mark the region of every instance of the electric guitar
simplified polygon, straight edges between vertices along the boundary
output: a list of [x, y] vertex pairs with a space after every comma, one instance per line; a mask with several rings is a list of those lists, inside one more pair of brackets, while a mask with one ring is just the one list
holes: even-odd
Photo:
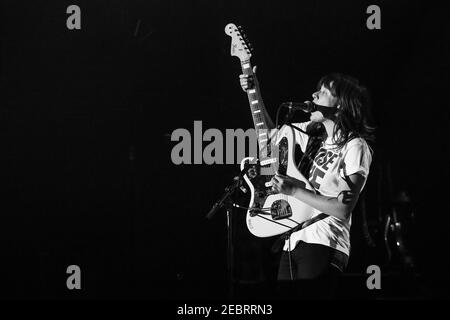
[[297, 168], [294, 157], [295, 145], [295, 135], [292, 127], [284, 125], [280, 130], [270, 131], [263, 117], [264, 106], [256, 76], [253, 72], [250, 60], [251, 56], [251, 46], [241, 28], [231, 23], [225, 27], [225, 33], [231, 37], [231, 55], [240, 58], [242, 73], [253, 77], [254, 81], [253, 89], [247, 90], [248, 99], [255, 127], [259, 149], [258, 158], [250, 157], [244, 158], [241, 163], [241, 171], [245, 172], [244, 179], [251, 192], [250, 202], [246, 217], [247, 227], [252, 234], [258, 237], [269, 237], [281, 234], [298, 226], [303, 222], [311, 218], [314, 212], [313, 208], [301, 201], [293, 197], [274, 192], [270, 181], [277, 171], [281, 174], [290, 176], [304, 182], [307, 189], [315, 191], [309, 182], [300, 172]]

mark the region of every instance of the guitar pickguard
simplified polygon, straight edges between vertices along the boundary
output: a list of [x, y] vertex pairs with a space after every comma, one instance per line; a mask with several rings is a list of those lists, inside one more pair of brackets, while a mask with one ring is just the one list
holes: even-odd
[[[277, 200], [272, 203], [270, 208], [263, 208], [264, 204], [269, 196], [275, 194], [273, 191], [271, 186], [267, 186], [267, 183], [270, 182], [274, 174], [268, 175], [261, 175], [261, 166], [259, 163], [250, 165], [247, 159], [247, 165], [249, 165], [248, 173], [247, 175], [251, 182], [254, 188], [254, 200], [250, 212], [251, 217], [259, 214], [266, 215], [270, 215], [274, 220], [283, 219], [292, 216], [292, 209], [288, 201], [281, 199]], [[287, 137], [283, 137], [278, 144], [278, 155], [271, 155], [269, 152], [269, 156], [273, 156], [278, 159], [278, 172], [283, 175], [286, 175], [287, 171], [288, 157], [289, 146]], [[270, 165], [265, 166], [269, 167]]]

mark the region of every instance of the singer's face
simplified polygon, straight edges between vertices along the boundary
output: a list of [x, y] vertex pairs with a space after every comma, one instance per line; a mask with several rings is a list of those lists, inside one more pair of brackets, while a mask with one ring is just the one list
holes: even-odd
[[[322, 85], [319, 91], [317, 91], [312, 94], [313, 100], [313, 102], [319, 105], [327, 107], [335, 107], [337, 103], [337, 97], [333, 96], [329, 89], [328, 89]], [[320, 111], [313, 111], [310, 116], [310, 120], [316, 122], [323, 122], [325, 119], [323, 115]], [[330, 85], [332, 86], [332, 82]]]

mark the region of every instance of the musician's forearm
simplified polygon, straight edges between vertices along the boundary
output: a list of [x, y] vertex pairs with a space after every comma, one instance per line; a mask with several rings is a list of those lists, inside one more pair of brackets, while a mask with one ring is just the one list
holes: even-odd
[[297, 189], [292, 196], [298, 199], [312, 207], [324, 213], [335, 217], [339, 219], [347, 219], [350, 213], [351, 213], [352, 205], [347, 204], [343, 204], [338, 198], [328, 197], [321, 195], [315, 193], [309, 190], [301, 188], [297, 188]]

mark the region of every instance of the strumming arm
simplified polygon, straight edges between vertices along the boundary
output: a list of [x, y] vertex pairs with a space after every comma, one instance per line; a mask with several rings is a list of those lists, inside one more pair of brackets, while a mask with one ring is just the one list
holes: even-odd
[[312, 207], [324, 213], [343, 220], [347, 219], [354, 208], [358, 200], [360, 192], [364, 184], [365, 178], [360, 174], [356, 173], [346, 177], [347, 182], [350, 188], [349, 190], [342, 190], [337, 197], [329, 197], [317, 194], [310, 190], [305, 189], [302, 182], [294, 178], [277, 174], [273, 179], [273, 188], [278, 192], [292, 196], [298, 199]]

